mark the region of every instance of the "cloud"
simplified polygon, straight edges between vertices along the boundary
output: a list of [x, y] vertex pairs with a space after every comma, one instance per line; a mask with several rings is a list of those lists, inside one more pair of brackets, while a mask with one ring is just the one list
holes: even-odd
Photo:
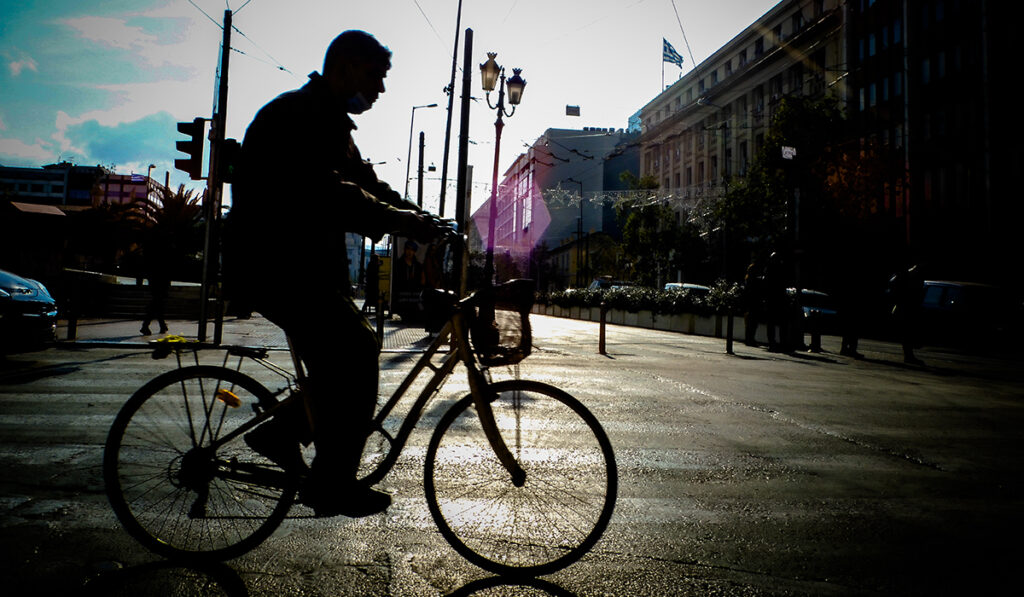
[[123, 19], [97, 16], [88, 16], [61, 20], [61, 22], [75, 30], [83, 38], [111, 48], [126, 50], [134, 50], [140, 47], [149, 46], [156, 42], [156, 37], [145, 32], [142, 28], [129, 26]]
[[35, 166], [53, 159], [54, 155], [44, 140], [37, 139], [31, 145], [18, 139], [8, 138], [0, 138], [0, 163], [7, 165]]
[[173, 138], [176, 120], [170, 113], [162, 111], [131, 122], [124, 122], [111, 126], [105, 125], [96, 120], [73, 123], [69, 121], [58, 123], [62, 140], [68, 148], [81, 148], [80, 153], [89, 162], [120, 165], [139, 163], [168, 162], [179, 156], [173, 144], [169, 142], [169, 135]]
[[22, 52], [18, 51], [16, 55], [5, 51], [3, 55], [7, 62], [7, 65], [12, 77], [16, 77], [26, 70], [30, 70], [34, 72], [38, 72], [38, 63], [30, 56]]
[[195, 74], [196, 69], [206, 62], [196, 48], [190, 46], [192, 29], [189, 22], [182, 17], [162, 16], [154, 17], [130, 13], [117, 16], [88, 16], [60, 19], [57, 23], [72, 30], [78, 38], [108, 51], [111, 55], [131, 60], [135, 68], [134, 77], [159, 77], [183, 79]]

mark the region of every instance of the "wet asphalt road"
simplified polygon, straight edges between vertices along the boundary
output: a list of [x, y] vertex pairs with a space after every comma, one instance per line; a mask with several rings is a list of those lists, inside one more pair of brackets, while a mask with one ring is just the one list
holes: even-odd
[[[396, 502], [386, 514], [358, 520], [291, 518], [256, 551], [206, 570], [187, 569], [148, 554], [123, 532], [107, 506], [100, 474], [102, 443], [117, 408], [145, 381], [173, 365], [132, 348], [53, 349], [0, 360], [0, 526], [4, 593], [11, 595], [548, 595], [922, 595], [1005, 594], [1016, 586], [1016, 566], [1022, 557], [1024, 373], [1020, 356], [981, 357], [934, 349], [920, 351], [926, 367], [903, 367], [896, 345], [865, 341], [863, 362], [827, 353], [780, 355], [737, 344], [735, 357], [724, 354], [723, 340], [611, 326], [606, 357], [596, 354], [596, 324], [534, 316], [536, 352], [520, 368], [520, 377], [546, 381], [573, 393], [599, 417], [615, 446], [620, 472], [619, 501], [610, 527], [592, 552], [567, 569], [526, 585], [494, 577], [456, 555], [434, 528], [422, 491], [422, 451], [430, 433], [415, 432], [403, 458], [380, 486], [394, 494]], [[386, 354], [382, 366], [382, 389], [393, 390], [410, 361], [407, 354]], [[465, 392], [464, 379], [452, 377], [436, 409]], [[838, 350], [837, 339], [825, 338], [825, 351]]]

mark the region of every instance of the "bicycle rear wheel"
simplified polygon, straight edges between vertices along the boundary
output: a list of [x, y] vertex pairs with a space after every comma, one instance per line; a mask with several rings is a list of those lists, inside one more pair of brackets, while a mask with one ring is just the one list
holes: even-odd
[[462, 399], [443, 416], [429, 443], [425, 466], [425, 489], [429, 509], [443, 536], [465, 558], [487, 570], [501, 574], [548, 574], [577, 560], [594, 546], [609, 523], [617, 494], [617, 470], [611, 444], [596, 418], [575, 398], [554, 386], [525, 380], [510, 380], [491, 385], [494, 396], [492, 407], [498, 427], [508, 447], [526, 473], [525, 485], [516, 488], [506, 470], [499, 462], [484, 433], [470, 395]]
[[276, 465], [248, 448], [241, 434], [213, 451], [211, 444], [254, 418], [254, 405], [266, 410], [278, 403], [269, 390], [251, 378], [236, 371], [214, 366], [195, 366], [169, 371], [146, 384], [128, 400], [116, 417], [107, 438], [103, 463], [106, 492], [114, 511], [126, 530], [146, 547], [163, 556], [176, 558], [229, 559], [247, 552], [267, 538], [285, 517], [296, 495], [296, 480]]

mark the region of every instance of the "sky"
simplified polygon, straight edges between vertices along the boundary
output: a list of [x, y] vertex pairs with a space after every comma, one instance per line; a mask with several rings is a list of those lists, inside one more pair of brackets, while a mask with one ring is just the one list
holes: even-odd
[[[171, 186], [204, 187], [173, 168], [176, 140], [184, 140], [174, 124], [212, 115], [224, 11], [233, 10], [226, 136], [240, 139], [259, 108], [280, 93], [302, 86], [310, 72], [321, 70], [324, 52], [335, 35], [347, 29], [364, 29], [394, 52], [384, 93], [369, 112], [353, 117], [359, 129], [353, 134], [364, 158], [376, 164], [377, 176], [404, 193], [407, 166], [415, 179], [419, 131], [425, 132], [425, 165], [436, 165], [436, 172], [425, 172], [425, 206], [437, 212], [448, 97], [456, 30], [459, 38], [456, 92], [461, 92], [465, 29], [474, 30], [469, 162], [474, 168], [472, 192], [474, 208], [488, 197], [494, 158], [496, 112], [488, 107], [480, 86], [479, 67], [492, 51], [511, 77], [511, 68], [521, 68], [526, 84], [522, 102], [511, 118], [504, 118], [498, 176], [548, 128], [627, 128], [629, 117], [658, 95], [663, 79], [668, 86], [772, 8], [778, 0], [464, 0], [460, 26], [456, 28], [459, 0], [89, 0], [0, 0], [0, 161], [1, 165], [36, 167], [63, 160], [82, 165], [104, 165], [119, 173], [146, 173], [153, 163], [153, 177], [162, 182], [169, 171]], [[460, 115], [457, 95], [454, 108], [445, 216], [451, 217]], [[684, 57], [683, 69], [662, 61], [662, 37]], [[566, 116], [566, 105], [580, 106], [580, 116]], [[409, 182], [409, 194], [416, 195], [416, 180]], [[406, 163], [412, 137], [412, 165]], [[413, 109], [436, 102], [438, 107]]]

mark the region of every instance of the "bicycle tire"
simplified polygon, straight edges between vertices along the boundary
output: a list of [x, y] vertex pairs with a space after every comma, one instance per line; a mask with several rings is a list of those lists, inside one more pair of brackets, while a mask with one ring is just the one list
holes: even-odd
[[537, 576], [554, 572], [578, 560], [596, 544], [611, 520], [617, 493], [617, 467], [610, 441], [595, 416], [570, 394], [547, 384], [525, 380], [510, 380], [493, 384], [492, 410], [507, 446], [526, 473], [525, 485], [516, 488], [486, 439], [470, 395], [460, 400], [446, 412], [433, 433], [426, 454], [424, 481], [428, 507], [443, 537], [466, 559], [492, 573]]
[[[227, 560], [248, 552], [270, 536], [286, 516], [295, 498], [297, 481], [279, 467], [248, 448], [241, 436], [234, 438], [212, 454], [201, 448], [253, 418], [253, 404], [267, 410], [278, 402], [271, 392], [251, 377], [223, 367], [199, 365], [172, 370], [153, 379], [133, 394], [115, 417], [105, 445], [103, 464], [105, 489], [114, 512], [128, 533], [151, 551], [168, 558], [204, 560]], [[229, 390], [230, 394], [218, 394], [221, 389]]]

